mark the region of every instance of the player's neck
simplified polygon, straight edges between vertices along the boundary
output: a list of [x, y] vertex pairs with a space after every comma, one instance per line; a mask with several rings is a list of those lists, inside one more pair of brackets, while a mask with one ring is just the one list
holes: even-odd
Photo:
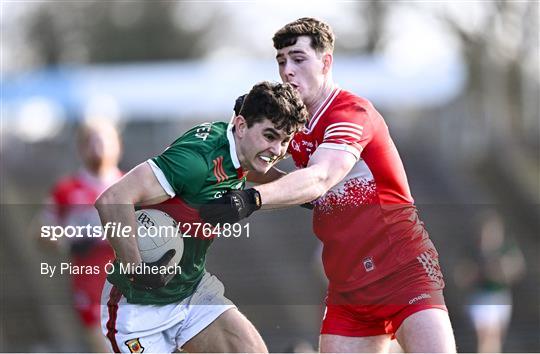
[[323, 84], [318, 91], [316, 95], [312, 101], [306, 104], [310, 117], [313, 117], [314, 115], [330, 94], [334, 90], [335, 86], [332, 79], [327, 79]]
[[236, 155], [240, 164], [240, 167], [244, 170], [248, 171], [245, 161], [244, 155], [242, 151], [241, 150], [241, 146], [237, 135], [233, 130], [233, 135], [235, 143], [236, 149]]

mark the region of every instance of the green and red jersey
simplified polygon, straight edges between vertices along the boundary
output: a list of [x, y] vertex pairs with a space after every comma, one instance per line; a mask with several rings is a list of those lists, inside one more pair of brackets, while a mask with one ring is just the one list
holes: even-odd
[[108, 280], [118, 288], [130, 303], [145, 304], [166, 304], [180, 301], [192, 294], [205, 271], [206, 253], [214, 238], [204, 236], [202, 227], [196, 228], [202, 224], [198, 211], [198, 206], [219, 197], [227, 191], [233, 189], [243, 189], [246, 179], [238, 160], [232, 128], [227, 122], [204, 123], [189, 130], [174, 142], [160, 155], [148, 160], [157, 179], [171, 199], [159, 205], [146, 207], [165, 211], [179, 223], [183, 234], [184, 250], [180, 264], [182, 272], [174, 277], [165, 287], [153, 290], [137, 290], [132, 284], [115, 266], [115, 272], [108, 276]]

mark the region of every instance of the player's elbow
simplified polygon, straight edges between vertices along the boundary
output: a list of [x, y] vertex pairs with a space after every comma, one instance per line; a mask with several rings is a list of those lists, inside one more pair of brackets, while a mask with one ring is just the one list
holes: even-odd
[[312, 185], [313, 196], [311, 195], [312, 200], [316, 199], [324, 195], [333, 185], [331, 181], [331, 176], [329, 171], [322, 169], [318, 169], [314, 175], [314, 179]]
[[123, 204], [125, 201], [122, 200], [122, 196], [115, 184], [104, 191], [95, 201], [94, 206], [98, 211], [101, 210], [107, 206], [112, 205], [119, 204]]
[[94, 203], [94, 206], [98, 211], [101, 210], [107, 205], [111, 204], [112, 198], [112, 196], [109, 190], [110, 189], [106, 189], [101, 195], [100, 194]]
[[312, 178], [312, 189], [317, 195], [314, 197], [318, 198], [322, 196], [343, 179], [350, 172], [356, 161], [347, 155], [346, 159], [334, 157], [323, 160], [310, 166], [306, 170], [310, 170], [310, 175]]

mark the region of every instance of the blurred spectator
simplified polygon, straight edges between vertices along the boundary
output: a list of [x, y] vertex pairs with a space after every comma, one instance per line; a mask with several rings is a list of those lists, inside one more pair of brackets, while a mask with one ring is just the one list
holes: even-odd
[[[60, 179], [53, 188], [46, 206], [40, 216], [41, 225], [78, 226], [95, 225], [101, 225], [97, 212], [93, 206], [94, 201], [105, 189], [121, 177], [122, 173], [117, 166], [121, 153], [121, 143], [119, 135], [115, 127], [108, 120], [91, 120], [82, 124], [78, 131], [77, 140], [78, 150], [83, 166], [75, 173]], [[114, 252], [106, 240], [86, 236], [79, 238], [60, 239], [56, 241], [42, 239], [43, 243], [58, 245], [69, 253], [70, 261], [74, 267], [84, 269], [95, 266], [99, 266], [99, 274], [73, 274], [71, 281], [74, 307], [85, 329], [90, 350], [97, 352], [104, 352], [108, 351], [105, 341], [100, 329], [100, 297], [106, 274], [103, 270], [106, 263], [114, 258]]]
[[477, 336], [477, 352], [502, 352], [504, 339], [512, 315], [512, 301], [511, 286], [524, 275], [525, 268], [524, 257], [515, 241], [508, 236], [505, 229], [504, 221], [498, 212], [491, 210], [482, 215], [479, 226], [478, 238], [476, 242], [475, 255], [473, 260], [463, 260], [456, 269], [456, 281], [459, 286], [472, 290], [467, 310], [475, 329]]

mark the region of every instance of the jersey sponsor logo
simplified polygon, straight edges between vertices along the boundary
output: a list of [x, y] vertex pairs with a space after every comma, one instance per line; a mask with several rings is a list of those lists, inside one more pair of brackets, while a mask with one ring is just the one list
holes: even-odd
[[215, 199], [220, 198], [228, 191], [223, 190], [225, 191], [219, 191], [215, 193], [213, 197]]
[[[220, 198], [229, 191], [227, 190], [222, 190], [215, 192], [215, 194], [213, 196], [214, 199]], [[230, 186], [230, 189], [233, 190], [237, 190], [242, 189], [244, 183], [242, 182], [244, 181], [240, 181], [240, 182], [234, 185]]]
[[291, 147], [296, 151], [301, 152], [300, 147], [297, 141], [296, 140], [292, 140], [291, 143]]
[[215, 183], [220, 183], [228, 179], [229, 179], [223, 168], [223, 157], [221, 156], [213, 160], [214, 167], [213, 169], [213, 173], [216, 178], [217, 182]]
[[372, 257], [366, 257], [363, 261], [364, 269], [365, 267], [366, 272], [370, 272], [374, 270], [375, 269], [375, 265]]
[[195, 135], [195, 137], [202, 139], [204, 141], [205, 141], [210, 133], [211, 129], [212, 123], [202, 123], [197, 129]]
[[134, 338], [136, 339], [132, 339], [125, 341], [125, 345], [127, 346], [131, 353], [143, 353], [145, 348], [141, 345], [139, 338]]

